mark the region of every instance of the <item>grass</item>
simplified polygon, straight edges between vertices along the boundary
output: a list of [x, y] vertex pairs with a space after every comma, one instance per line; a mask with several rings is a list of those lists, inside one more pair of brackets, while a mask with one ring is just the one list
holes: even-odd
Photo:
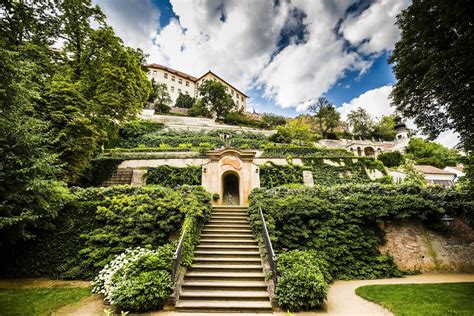
[[85, 297], [91, 295], [90, 289], [86, 288], [36, 288], [32, 289], [0, 289], [0, 315], [10, 316], [11, 315], [31, 316], [49, 315], [53, 312], [62, 307], [78, 301]]
[[356, 294], [372, 302], [382, 305], [397, 315], [474, 315], [474, 283], [442, 283], [438, 284], [410, 284], [388, 285], [375, 285], [363, 286], [356, 289]]

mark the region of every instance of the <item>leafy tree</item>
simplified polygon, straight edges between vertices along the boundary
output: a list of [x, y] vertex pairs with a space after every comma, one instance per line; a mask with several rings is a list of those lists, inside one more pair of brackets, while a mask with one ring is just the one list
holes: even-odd
[[354, 134], [363, 138], [368, 138], [371, 134], [372, 129], [374, 124], [373, 120], [368, 112], [364, 108], [359, 107], [348, 114], [348, 121], [352, 128]]
[[427, 184], [428, 183], [423, 173], [417, 170], [414, 166], [413, 160], [407, 159], [404, 164], [399, 167], [399, 171], [400, 170], [406, 174], [406, 177], [404, 178], [404, 182], [411, 184], [423, 186]]
[[301, 118], [297, 118], [293, 119], [289, 119], [287, 125], [283, 128], [287, 129], [287, 131], [291, 137], [292, 140], [297, 142], [300, 144], [307, 143], [311, 141], [313, 137], [313, 136], [310, 125], [304, 122], [305, 121]]
[[411, 138], [407, 148], [406, 149], [407, 157], [414, 160], [419, 164], [423, 164], [432, 165], [439, 168], [443, 168], [447, 166], [453, 166], [460, 161], [460, 157], [456, 150], [447, 148], [440, 144], [421, 139], [422, 138]]
[[277, 133], [274, 134], [269, 137], [269, 140], [276, 143], [291, 143], [292, 139], [289, 129], [284, 126], [277, 126]]
[[392, 64], [397, 81], [392, 92], [393, 101], [397, 108], [404, 116], [414, 118], [417, 125], [430, 139], [434, 139], [442, 132], [453, 128], [459, 133], [466, 149], [473, 150], [474, 144], [474, 129], [473, 125], [474, 117], [474, 64], [472, 60], [472, 49], [474, 45], [473, 10], [473, 2], [468, 0], [453, 1], [437, 0], [416, 0], [398, 16], [397, 24], [401, 30], [401, 38], [397, 44], [389, 61]]
[[213, 80], [207, 80], [199, 86], [199, 94], [204, 105], [206, 105], [212, 112], [216, 114], [217, 119], [223, 120], [227, 115], [235, 106], [231, 96], [226, 92], [225, 86], [221, 83], [217, 81]]
[[154, 105], [156, 111], [163, 113], [168, 113], [170, 110], [170, 105], [172, 101], [166, 85], [167, 84], [157, 83], [154, 88], [153, 86], [154, 91], [151, 94], [155, 96], [153, 101]]
[[333, 133], [335, 128], [339, 125], [340, 121], [340, 115], [337, 111], [334, 105], [329, 102], [326, 98], [320, 97], [317, 102], [309, 107], [309, 111], [313, 113], [314, 118], [318, 127], [318, 131], [323, 138], [327, 138], [329, 133]]
[[175, 106], [179, 108], [186, 108], [188, 109], [192, 107], [195, 102], [195, 99], [189, 95], [187, 94], [185, 94], [179, 93], [179, 95], [176, 101]]
[[188, 113], [189, 116], [196, 117], [204, 117], [209, 118], [211, 117], [211, 113], [207, 106], [204, 104], [202, 100], [198, 99], [190, 109]]
[[269, 127], [275, 127], [284, 125], [287, 123], [287, 119], [283, 116], [277, 115], [270, 113], [265, 113], [261, 115], [262, 121], [262, 122]]
[[391, 168], [392, 167], [397, 167], [401, 165], [404, 161], [403, 153], [402, 155], [399, 151], [395, 151], [393, 152], [383, 152], [378, 155], [377, 158], [380, 161], [387, 167]]
[[395, 127], [395, 115], [383, 115], [379, 121], [375, 123], [375, 124], [371, 133], [371, 136], [377, 139], [382, 139], [387, 141], [391, 141], [394, 140], [396, 134]]

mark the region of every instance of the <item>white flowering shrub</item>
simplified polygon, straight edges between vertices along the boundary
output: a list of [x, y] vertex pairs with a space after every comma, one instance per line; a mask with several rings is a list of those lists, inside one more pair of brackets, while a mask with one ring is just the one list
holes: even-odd
[[151, 255], [155, 253], [155, 251], [140, 247], [132, 248], [126, 249], [123, 253], [119, 255], [112, 261], [103, 268], [94, 279], [92, 282], [92, 292], [104, 295], [106, 300], [111, 301], [109, 296], [111, 292], [113, 284], [112, 279], [116, 272], [123, 268], [128, 264], [138, 259], [143, 256], [147, 255]]
[[171, 243], [154, 250], [139, 248], [127, 249], [102, 269], [92, 283], [94, 293], [103, 294], [108, 302], [124, 310], [143, 311], [160, 307], [173, 291], [174, 285], [171, 276], [172, 257], [176, 247], [176, 243]]

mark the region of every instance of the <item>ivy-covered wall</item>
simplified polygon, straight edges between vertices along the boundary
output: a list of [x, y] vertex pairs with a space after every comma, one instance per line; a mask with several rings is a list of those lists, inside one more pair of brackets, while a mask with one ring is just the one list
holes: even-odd
[[290, 145], [276, 144], [265, 146], [263, 152], [262, 157], [287, 158], [288, 157], [298, 158], [311, 156], [330, 157], [350, 157], [354, 155], [345, 149], [329, 148], [324, 147], [304, 146]]
[[[372, 158], [364, 157], [360, 158], [352, 157], [311, 157], [301, 158], [304, 166], [293, 165], [289, 159], [289, 165], [278, 165], [271, 163], [267, 163], [260, 167], [260, 177], [261, 187], [272, 188], [282, 185], [295, 184], [303, 184], [303, 171], [307, 170], [312, 172], [315, 185], [322, 185], [329, 186], [338, 184], [359, 183], [366, 183], [373, 182], [367, 172], [375, 170], [379, 171], [381, 175], [387, 175], [383, 164]], [[375, 181], [387, 180], [383, 178]]]
[[[154, 249], [169, 242], [171, 233], [178, 233], [182, 227], [186, 214], [198, 214], [198, 220], [194, 217], [187, 220], [195, 223], [209, 217], [211, 208], [210, 195], [201, 187], [182, 186], [177, 188], [167, 188], [160, 186], [137, 187], [125, 185], [105, 188], [73, 189], [74, 199], [66, 205], [56, 220], [54, 229], [38, 231], [36, 239], [7, 248], [2, 248], [1, 272], [4, 277], [30, 277], [91, 278], [117, 255], [123, 252], [126, 248], [143, 247]], [[191, 242], [195, 242], [196, 238], [193, 233]]]
[[261, 232], [258, 211], [259, 206], [263, 210], [273, 245], [277, 252], [295, 249], [306, 250], [316, 249], [321, 257], [330, 264], [330, 272], [336, 279], [373, 278], [396, 276], [400, 273], [389, 256], [381, 255], [377, 248], [384, 242], [384, 236], [380, 224], [394, 219], [401, 220], [417, 218], [433, 226], [440, 224], [439, 220], [446, 211], [451, 215], [462, 214], [471, 209], [471, 199], [468, 193], [436, 187], [422, 187], [414, 185], [387, 185], [372, 183], [355, 185], [303, 187], [295, 188], [281, 187], [270, 189], [260, 188], [252, 191], [249, 210], [251, 225], [255, 233], [260, 236]]
[[201, 185], [202, 167], [200, 166], [174, 167], [167, 165], [156, 167], [148, 169], [146, 176], [146, 184], [156, 184], [167, 187], [176, 187], [182, 185]]

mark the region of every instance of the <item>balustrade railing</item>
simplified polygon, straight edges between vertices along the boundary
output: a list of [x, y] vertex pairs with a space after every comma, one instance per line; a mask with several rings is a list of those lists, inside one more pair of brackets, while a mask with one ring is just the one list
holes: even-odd
[[184, 238], [186, 234], [186, 230], [185, 232], [184, 230], [180, 237], [175, 253], [173, 254], [172, 269], [172, 279], [176, 287], [178, 281], [179, 271], [182, 255], [182, 251], [184, 243]]
[[274, 285], [275, 289], [277, 285], [277, 271], [276, 266], [277, 258], [275, 255], [271, 241], [268, 232], [264, 216], [261, 207], [259, 207], [259, 217], [260, 215], [262, 233], [266, 251], [267, 256], [271, 271]]

